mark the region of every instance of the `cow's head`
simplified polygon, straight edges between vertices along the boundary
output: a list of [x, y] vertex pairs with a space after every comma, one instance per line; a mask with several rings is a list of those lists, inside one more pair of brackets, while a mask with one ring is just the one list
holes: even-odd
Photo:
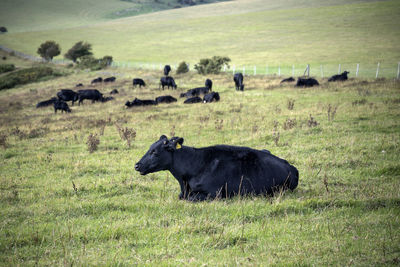
[[184, 139], [179, 137], [174, 137], [169, 140], [165, 135], [162, 135], [158, 141], [151, 145], [149, 149], [143, 157], [135, 165], [135, 170], [140, 172], [141, 175], [146, 175], [146, 174], [160, 171], [164, 170], [168, 170], [171, 166], [173, 162], [173, 154], [175, 150], [180, 149], [183, 143]]

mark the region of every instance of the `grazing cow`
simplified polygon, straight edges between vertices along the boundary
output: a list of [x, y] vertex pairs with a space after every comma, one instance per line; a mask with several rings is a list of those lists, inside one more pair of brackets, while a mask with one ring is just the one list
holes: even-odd
[[164, 95], [166, 96], [160, 96], [155, 99], [157, 103], [169, 103], [176, 102], [177, 100], [177, 99], [169, 95]]
[[136, 106], [142, 106], [153, 105], [157, 105], [158, 103], [154, 100], [143, 100], [136, 98], [131, 102], [127, 101], [125, 104], [125, 106], [129, 107]]
[[290, 78], [283, 79], [280, 83], [290, 82], [294, 82], [296, 80], [292, 77], [288, 77]]
[[79, 83], [74, 86], [76, 87], [83, 87], [83, 84], [81, 83]]
[[102, 81], [105, 82], [115, 82], [116, 78], [116, 77], [113, 76], [111, 77], [106, 78]]
[[220, 99], [219, 93], [217, 92], [212, 92], [210, 93], [205, 95], [203, 99], [203, 102], [206, 103], [210, 103], [215, 101], [219, 101]]
[[197, 87], [199, 88], [195, 88], [188, 90], [186, 93], [182, 93], [181, 92], [180, 97], [188, 97], [186, 98], [198, 96], [201, 94], [206, 94], [211, 90], [207, 87]]
[[171, 69], [170, 65], [165, 65], [164, 68], [164, 75], [167, 76], [168, 76], [170, 71], [171, 71]]
[[297, 87], [309, 87], [318, 86], [319, 84], [317, 80], [313, 78], [301, 78], [299, 77], [296, 84]]
[[133, 79], [133, 85], [135, 88], [138, 84], [141, 89], [141, 86], [144, 86], [145, 88], [146, 85], [144, 81], [142, 80], [144, 79], [137, 78]]
[[111, 94], [119, 94], [119, 91], [117, 89], [113, 89], [110, 93]]
[[36, 108], [40, 108], [49, 106], [54, 104], [54, 102], [58, 100], [56, 99], [58, 98], [54, 97], [48, 100], [37, 103]]
[[66, 102], [62, 100], [56, 100], [53, 104], [55, 112], [56, 114], [57, 112], [57, 110], [61, 110], [62, 114], [64, 111], [70, 113], [71, 111], [71, 110]]
[[274, 192], [283, 189], [287, 189], [294, 190], [298, 184], [299, 174], [297, 169], [285, 160], [273, 155], [268, 150], [258, 150], [246, 147], [241, 147], [225, 145], [219, 145], [201, 148], [196, 148], [183, 145], [184, 138], [174, 137], [169, 140], [166, 136], [162, 135], [158, 141], [151, 145], [149, 150], [135, 165], [135, 170], [139, 172], [143, 175], [160, 171], [167, 170], [177, 179], [180, 185], [181, 192], [178, 198], [193, 201], [202, 201], [207, 199], [224, 198], [232, 197], [236, 195], [256, 194], [267, 195], [273, 195]]
[[68, 101], [72, 101], [72, 105], [74, 105], [74, 102], [79, 100], [79, 94], [76, 92], [72, 90], [68, 89], [60, 89], [62, 90], [57, 93], [57, 96], [59, 100]]
[[91, 83], [91, 84], [100, 83], [103, 81], [102, 77], [98, 77], [98, 78], [92, 80]]
[[171, 86], [174, 89], [178, 88], [177, 87], [177, 85], [176, 85], [174, 80], [173, 77], [167, 76], [166, 77], [162, 77], [160, 80], [160, 82], [159, 89], [162, 85], [162, 89], [164, 90], [164, 87], [167, 86], [168, 90]]
[[203, 101], [200, 97], [196, 96], [196, 97], [189, 98], [184, 101], [184, 104], [189, 104], [198, 103]]
[[79, 90], [78, 92], [79, 96], [79, 100], [78, 104], [80, 105], [83, 101], [85, 99], [93, 100], [92, 101], [93, 104], [96, 101], [102, 101], [103, 99], [103, 95], [96, 89], [86, 89], [84, 90]]
[[103, 97], [101, 100], [101, 102], [107, 102], [115, 99], [113, 98], [115, 97], [110, 96], [108, 97]]
[[338, 75], [334, 75], [328, 79], [328, 82], [339, 81], [344, 81], [348, 79], [347, 73], [348, 74], [351, 72], [344, 71], [342, 74]]
[[210, 91], [212, 91], [212, 86], [213, 84], [211, 79], [206, 79], [205, 84], [205, 86], [209, 88]]
[[234, 80], [236, 88], [236, 90], [240, 90], [242, 91], [244, 90], [243, 77], [242, 73], [236, 73], [234, 76]]

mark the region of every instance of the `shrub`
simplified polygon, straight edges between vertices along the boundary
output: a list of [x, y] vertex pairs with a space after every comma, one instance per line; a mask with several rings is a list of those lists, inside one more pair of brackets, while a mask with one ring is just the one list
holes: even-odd
[[41, 44], [37, 51], [38, 54], [43, 58], [48, 61], [54, 59], [52, 58], [60, 54], [61, 51], [59, 46], [56, 42], [52, 41], [46, 41], [46, 42]]
[[80, 58], [79, 62], [77, 67], [83, 69], [90, 69], [93, 71], [102, 69], [112, 64], [112, 56], [105, 56], [101, 59], [97, 59], [90, 55], [88, 55]]
[[229, 68], [228, 64], [231, 60], [227, 57], [214, 56], [210, 59], [208, 58], [204, 59], [201, 59], [199, 63], [194, 66], [194, 70], [195, 68], [197, 70], [199, 74], [204, 74], [202, 75], [209, 74], [218, 74], [221, 70], [221, 68], [225, 65]]
[[98, 146], [100, 143], [100, 141], [96, 134], [90, 134], [88, 137], [86, 144], [88, 145], [88, 150], [91, 154], [92, 153], [97, 150]]
[[78, 59], [85, 56], [92, 55], [91, 48], [92, 50], [91, 44], [80, 41], [81, 42], [77, 42], [72, 48], [71, 47], [68, 51], [64, 56], [64, 57], [73, 61], [73, 62], [77, 62]]
[[136, 131], [132, 128], [124, 127], [126, 128], [121, 127], [120, 125], [116, 124], [116, 127], [122, 140], [125, 140], [127, 143], [127, 145], [130, 149], [131, 145], [131, 142], [134, 141], [134, 140], [136, 136]]
[[2, 26], [0, 28], [0, 32], [2, 33], [6, 33], [7, 31], [6, 27]]
[[0, 67], [0, 74], [3, 73], [15, 70], [15, 65], [11, 64], [1, 64]]
[[31, 82], [35, 82], [45, 77], [54, 76], [60, 75], [56, 73], [51, 69], [53, 68], [40, 66], [41, 67], [35, 67], [19, 70], [5, 75], [1, 77], [0, 78], [0, 90], [5, 89], [11, 88], [17, 85], [26, 84]]
[[185, 62], [184, 61], [180, 63], [176, 71], [177, 74], [181, 74], [189, 72], [189, 65]]

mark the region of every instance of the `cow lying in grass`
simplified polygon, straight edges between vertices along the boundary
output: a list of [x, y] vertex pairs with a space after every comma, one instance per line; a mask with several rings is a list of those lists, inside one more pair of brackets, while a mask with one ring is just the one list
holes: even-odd
[[184, 138], [174, 137], [168, 140], [166, 136], [162, 135], [159, 140], [152, 144], [146, 154], [136, 164], [134, 169], [142, 175], [165, 170], [169, 170], [178, 181], [180, 185], [181, 191], [179, 198], [191, 201], [202, 201], [207, 199], [224, 198], [232, 197], [236, 195], [256, 194], [266, 195], [264, 194], [272, 195], [276, 190], [287, 189], [294, 190], [298, 184], [299, 173], [297, 169], [286, 161], [273, 155], [268, 150], [257, 150], [246, 147], [242, 147], [223, 145], [219, 145], [201, 148], [196, 148], [183, 145]]

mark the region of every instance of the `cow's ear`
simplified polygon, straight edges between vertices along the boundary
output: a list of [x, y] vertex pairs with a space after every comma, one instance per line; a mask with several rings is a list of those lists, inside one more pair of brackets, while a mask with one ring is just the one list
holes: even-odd
[[168, 139], [165, 135], [161, 135], [159, 140], [168, 140]]
[[179, 149], [182, 148], [182, 143], [183, 145], [184, 139], [182, 138], [176, 138], [178, 139], [174, 140], [175, 149]]

